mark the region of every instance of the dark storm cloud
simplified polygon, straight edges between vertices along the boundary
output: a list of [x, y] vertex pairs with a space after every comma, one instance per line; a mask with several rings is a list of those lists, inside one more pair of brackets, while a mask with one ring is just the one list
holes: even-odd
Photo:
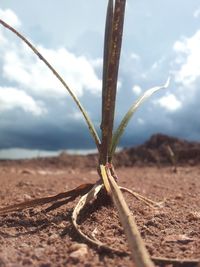
[[41, 150], [49, 150], [72, 149], [88, 149], [94, 147], [93, 142], [87, 132], [84, 126], [80, 133], [80, 126], [76, 129], [75, 125], [71, 125], [73, 126], [73, 131], [68, 132], [67, 130], [56, 130], [55, 128], [46, 126], [42, 131], [29, 131], [25, 129], [21, 133], [17, 128], [15, 132], [15, 130], [9, 131], [9, 129], [1, 133], [1, 137], [2, 141], [0, 143], [0, 148], [2, 149], [15, 147], [16, 148], [36, 149]]
[[17, 147], [18, 148], [36, 149], [49, 150], [70, 149], [83, 148], [87, 149], [93, 147], [93, 141], [90, 137], [85, 124], [81, 123], [71, 122], [66, 122], [62, 125], [61, 123], [57, 124], [49, 124], [46, 122], [34, 124], [23, 119], [24, 124], [22, 123], [14, 123], [2, 129], [0, 128], [1, 133], [0, 138], [0, 147], [1, 149]]

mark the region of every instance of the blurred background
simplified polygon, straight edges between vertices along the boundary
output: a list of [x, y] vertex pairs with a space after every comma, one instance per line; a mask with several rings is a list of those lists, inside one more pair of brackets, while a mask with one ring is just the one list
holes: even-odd
[[[188, 1], [176, 0], [161, 1], [157, 0], [128, 0], [127, 2], [123, 43], [119, 75], [115, 128], [131, 104], [148, 88], [165, 83], [169, 75], [172, 79], [169, 89], [162, 90], [151, 98], [140, 108], [127, 129], [119, 147], [127, 147], [142, 143], [155, 133], [163, 133], [189, 140], [200, 141], [200, 109], [199, 105], [200, 91], [200, 0], [192, 0]], [[0, 25], [0, 158], [18, 158], [49, 155], [56, 155], [59, 151], [66, 150], [72, 153], [86, 153], [95, 151], [95, 146], [79, 111], [66, 91], [41, 61], [19, 40]], [[107, 0], [59, 0], [28, 1], [24, 0], [1, 0], [0, 7], [0, 18], [9, 23], [32, 41], [63, 77], [69, 86], [74, 90], [88, 112], [98, 131], [101, 119], [101, 91], [102, 61], [104, 30]]]

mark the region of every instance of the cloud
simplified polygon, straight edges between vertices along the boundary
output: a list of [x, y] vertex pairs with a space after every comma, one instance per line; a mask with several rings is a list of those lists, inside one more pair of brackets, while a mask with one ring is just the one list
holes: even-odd
[[136, 61], [140, 61], [140, 56], [137, 54], [133, 52], [132, 52], [130, 56], [131, 59]]
[[139, 125], [144, 125], [145, 123], [144, 119], [140, 118], [138, 118], [137, 121]]
[[141, 94], [142, 90], [140, 86], [138, 85], [134, 85], [132, 89], [132, 90], [135, 95], [137, 95]]
[[[171, 21], [159, 7], [144, 4], [137, 9], [133, 8], [129, 10], [142, 10], [134, 14], [129, 13], [125, 33], [119, 75], [121, 86], [117, 96], [115, 125], [118, 125], [120, 118], [126, 113], [127, 109], [141, 92], [141, 88], [149, 88], [157, 84], [161, 84], [166, 79], [171, 68], [175, 76], [170, 88], [165, 91], [161, 91], [146, 102], [137, 112], [134, 117], [133, 122], [129, 125], [121, 144], [126, 146], [143, 141], [151, 134], [160, 131], [170, 134], [187, 137], [194, 133], [199, 139], [198, 118], [198, 100], [200, 95], [199, 90], [198, 62], [193, 63], [198, 57], [198, 51], [190, 41], [196, 41], [199, 48], [198, 37], [194, 34], [198, 26], [197, 20], [191, 17], [196, 6], [190, 3], [183, 11], [182, 17], [177, 21], [177, 9], [170, 9], [174, 4], [172, 0], [165, 6], [173, 11]], [[15, 37], [0, 26], [0, 88], [15, 89], [7, 98], [2, 96], [0, 126], [0, 147], [28, 147], [42, 149], [55, 149], [67, 147], [93, 146], [93, 140], [90, 141], [87, 125], [81, 121], [82, 116], [68, 96], [67, 92], [42, 62], [23, 44]], [[10, 23], [35, 40], [34, 43], [47, 58], [81, 99], [99, 133], [99, 128], [101, 112], [101, 105], [100, 92], [101, 92], [103, 25], [99, 20], [98, 28], [95, 19], [94, 28], [90, 17], [85, 27], [80, 15], [75, 22], [71, 12], [69, 17], [59, 16], [56, 20], [56, 24], [50, 20], [51, 15], [45, 14], [34, 5], [35, 12], [27, 13], [21, 13], [22, 17], [18, 19], [13, 11], [14, 16], [7, 14], [10, 18]], [[67, 19], [66, 28], [68, 33], [63, 36], [63, 31], [59, 24], [60, 19]], [[156, 9], [160, 15], [150, 20], [146, 17], [146, 13], [153, 13]], [[16, 4], [4, 2], [3, 6], [15, 6], [16, 12], [21, 11]], [[131, 27], [131, 18], [135, 18], [136, 24], [140, 25], [139, 29]], [[36, 12], [41, 13], [36, 21], [33, 15]], [[177, 37], [187, 33], [186, 37], [175, 41]], [[105, 5], [96, 0], [102, 7], [101, 11], [105, 12]], [[72, 2], [71, 6], [73, 11], [75, 6]], [[8, 99], [12, 95], [16, 100]], [[189, 98], [192, 90], [193, 95]], [[150, 22], [152, 27], [148, 27]], [[27, 96], [22, 96], [23, 92]]]
[[77, 121], [78, 121], [82, 122], [83, 120], [83, 115], [80, 111], [77, 111], [69, 113], [67, 117], [70, 119]]
[[182, 106], [182, 104], [177, 98], [174, 94], [168, 94], [168, 95], [161, 97], [158, 101], [157, 99], [156, 103], [159, 103], [160, 106], [164, 108], [168, 111], [173, 112], [181, 108]]
[[[59, 81], [53, 75], [43, 62], [36, 57], [29, 48], [13, 35], [8, 33], [7, 30], [0, 26], [0, 112], [1, 116], [0, 123], [0, 129], [1, 133], [0, 142], [0, 147], [24, 147], [51, 148], [80, 146], [84, 138], [87, 147], [94, 143], [90, 140], [86, 125], [81, 120], [83, 115], [75, 109], [72, 101], [69, 100], [66, 107], [66, 96], [69, 95]], [[89, 58], [84, 55], [78, 55], [74, 52], [70, 51], [64, 47], [48, 48], [44, 45], [36, 44], [36, 48], [40, 51], [62, 76], [73, 91], [87, 103], [94, 107], [87, 109], [92, 118], [96, 119], [96, 115], [99, 111], [96, 107], [96, 101], [99, 97], [101, 90], [100, 68], [102, 64], [102, 59], [98, 58]], [[15, 27], [20, 27], [20, 22], [16, 15], [11, 11], [7, 12], [1, 10], [0, 17]], [[84, 130], [80, 134], [80, 127]], [[74, 141], [71, 142], [70, 137]], [[91, 99], [93, 103], [90, 103]], [[20, 120], [16, 119], [20, 117]]]
[[[2, 67], [2, 74], [4, 78], [22, 88], [28, 89], [42, 97], [52, 97], [61, 98], [66, 94], [66, 90], [52, 73], [32, 52], [26, 45], [13, 38], [11, 43], [9, 40], [10, 34], [7, 38], [6, 30], [2, 28], [0, 30], [1, 52], [0, 63]], [[95, 70], [101, 63], [100, 59], [89, 60], [86, 56], [78, 55], [78, 56], [74, 53], [67, 50], [66, 48], [62, 47], [55, 49], [46, 48], [43, 45], [35, 44], [38, 49], [47, 59], [63, 78], [67, 83], [67, 84], [79, 97], [87, 93], [98, 95], [101, 90], [101, 81], [96, 74]], [[10, 10], [6, 10], [4, 11], [0, 9], [0, 17], [15, 27], [20, 27], [21, 23], [15, 14]]]
[[[11, 81], [15, 82], [21, 86], [28, 88], [40, 95], [50, 97], [63, 97], [66, 91], [57, 79], [42, 62], [38, 60], [21, 44], [19, 48], [12, 51], [9, 50], [5, 51], [3, 61], [3, 73], [4, 77]], [[77, 56], [71, 53], [64, 48], [60, 48], [56, 50], [43, 48], [45, 47], [40, 46], [39, 49], [41, 52], [55, 68], [67, 82], [68, 86], [79, 96], [81, 96], [87, 91], [93, 94], [98, 94], [101, 89], [101, 80], [99, 80], [90, 62], [83, 56]]]
[[42, 102], [36, 101], [24, 91], [15, 88], [7, 87], [0, 87], [0, 110], [1, 114], [4, 112], [16, 109], [17, 108], [23, 110], [23, 111], [32, 113], [32, 115], [36, 116], [40, 116], [46, 113], [46, 110]]
[[6, 22], [14, 27], [20, 27], [21, 25], [21, 23], [19, 19], [13, 11], [9, 9], [4, 10], [0, 9], [0, 18]]
[[[3, 10], [0, 9], [0, 19], [1, 19], [10, 24], [11, 25], [16, 28], [20, 27], [21, 23], [20, 21], [13, 11], [9, 9]], [[7, 40], [5, 36], [4, 35], [3, 29], [1, 25], [0, 30], [0, 49], [7, 44]]]
[[194, 18], [196, 18], [200, 17], [200, 7], [196, 9], [193, 14]]
[[200, 76], [200, 48], [199, 50], [200, 44], [200, 30], [198, 30], [193, 36], [189, 38], [185, 38], [181, 41], [176, 41], [173, 48], [176, 53], [177, 53], [176, 62], [179, 67], [179, 68], [175, 73], [175, 81], [187, 87], [192, 86]]
[[0, 43], [2, 45], [0, 46], [5, 45], [6, 41], [6, 39], [4, 37], [2, 31], [1, 33], [1, 28], [0, 31]]
[[154, 70], [152, 71], [156, 70], [156, 71], [160, 68], [161, 68], [164, 63], [165, 59], [166, 60], [165, 56], [162, 56], [161, 58], [153, 63], [151, 67], [151, 70]]

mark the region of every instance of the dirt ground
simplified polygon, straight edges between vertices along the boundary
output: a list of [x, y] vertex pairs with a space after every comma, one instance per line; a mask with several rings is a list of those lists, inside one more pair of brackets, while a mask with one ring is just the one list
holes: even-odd
[[[77, 200], [48, 213], [44, 211], [46, 206], [39, 207], [0, 216], [0, 267], [35, 266], [43, 267], [58, 266], [119, 266], [123, 267], [134, 266], [128, 253], [128, 249], [122, 228], [119, 223], [117, 214], [111, 204], [105, 203], [102, 207], [102, 201], [97, 199], [91, 206], [85, 209], [79, 222], [83, 231], [88, 234], [115, 248], [120, 249], [125, 254], [117, 255], [107, 251], [103, 251], [87, 243], [76, 233], [71, 222], [71, 214]], [[177, 173], [172, 172], [172, 167], [141, 166], [129, 167], [120, 167], [117, 171], [119, 178], [119, 184], [137, 192], [156, 201], [163, 201], [162, 207], [154, 209], [148, 206], [129, 195], [124, 194], [133, 213], [150, 254], [155, 257], [167, 257], [182, 260], [200, 259], [200, 170], [199, 165], [193, 166], [180, 166]], [[96, 181], [98, 177], [94, 168], [65, 168], [50, 164], [32, 164], [31, 161], [14, 162], [0, 162], [0, 203], [1, 207], [26, 200], [53, 195], [73, 188], [83, 183]], [[160, 263], [156, 266], [171, 266], [173, 265]], [[184, 266], [194, 266], [189, 262]]]

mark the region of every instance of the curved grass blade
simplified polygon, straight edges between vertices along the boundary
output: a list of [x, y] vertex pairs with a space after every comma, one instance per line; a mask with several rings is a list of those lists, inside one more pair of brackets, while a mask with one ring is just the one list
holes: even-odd
[[39, 58], [39, 59], [43, 61], [44, 63], [52, 72], [65, 88], [69, 93], [73, 99], [76, 104], [83, 115], [88, 126], [90, 132], [95, 142], [98, 149], [99, 151], [100, 149], [100, 140], [93, 124], [86, 111], [80, 102], [77, 97], [69, 87], [64, 80], [53, 67], [46, 59], [37, 49], [33, 44], [28, 41], [25, 37], [11, 26], [2, 20], [0, 18], [0, 24], [1, 24], [6, 28], [12, 32], [22, 40]]
[[[74, 209], [72, 215], [72, 222], [75, 228], [80, 235], [89, 242], [95, 245], [96, 245], [96, 242], [90, 237], [83, 232], [79, 224], [78, 223], [78, 218], [81, 212], [88, 203], [96, 198], [98, 194], [101, 190], [103, 187], [103, 185], [100, 180], [91, 188], [91, 190], [81, 197]], [[103, 246], [103, 243], [99, 242], [97, 244], [99, 247]]]
[[116, 0], [114, 8], [114, 14], [112, 14], [112, 7], [113, 1], [109, 1], [108, 6], [108, 10], [107, 14], [106, 29], [104, 50], [104, 59], [103, 82], [103, 88], [102, 111], [102, 122], [101, 126], [102, 132], [102, 139], [101, 154], [100, 158], [101, 164], [105, 165], [108, 160], [108, 154], [110, 145], [112, 138], [113, 126], [114, 120], [115, 104], [117, 83], [119, 64], [121, 48], [124, 19], [124, 17], [126, 0]]
[[129, 122], [133, 115], [143, 102], [146, 100], [153, 94], [161, 89], [167, 88], [168, 87], [170, 82], [170, 78], [168, 78], [168, 79], [166, 82], [163, 86], [157, 86], [147, 90], [142, 96], [137, 99], [128, 111], [122, 120], [119, 126], [115, 132], [113, 136], [112, 142], [109, 154], [109, 155], [112, 159], [112, 157], [115, 151], [121, 137]]

